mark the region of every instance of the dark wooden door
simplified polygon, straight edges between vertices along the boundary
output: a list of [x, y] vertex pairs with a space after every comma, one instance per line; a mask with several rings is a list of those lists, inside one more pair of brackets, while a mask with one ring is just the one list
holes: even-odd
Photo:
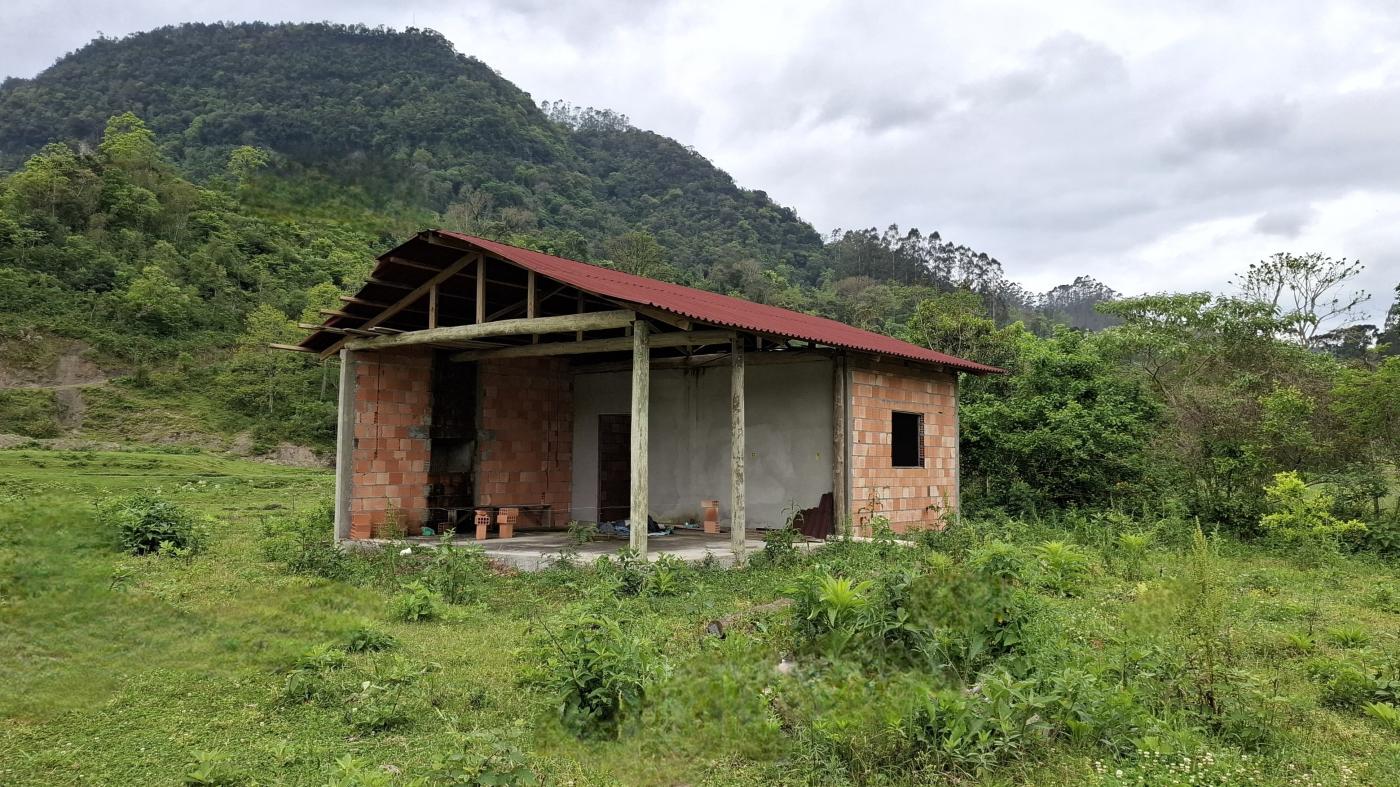
[[608, 521], [627, 519], [630, 513], [630, 416], [626, 414], [604, 414], [599, 416], [598, 433], [598, 448], [599, 452], [598, 521]]

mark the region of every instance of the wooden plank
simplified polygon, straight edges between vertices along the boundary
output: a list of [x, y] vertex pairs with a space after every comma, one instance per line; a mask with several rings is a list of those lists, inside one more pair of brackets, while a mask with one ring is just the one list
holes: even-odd
[[833, 514], [834, 524], [837, 532], [843, 532], [844, 524], [849, 514], [847, 496], [848, 484], [847, 455], [848, 451], [846, 426], [847, 420], [848, 395], [845, 384], [846, 366], [844, 354], [833, 359], [832, 391], [833, 397], [833, 447]]
[[[362, 329], [372, 328], [387, 320], [419, 299], [431, 288], [454, 275], [465, 267], [473, 258], [480, 259], [481, 255], [469, 255], [460, 258], [439, 272], [398, 301], [392, 306], [371, 317], [358, 327]], [[327, 357], [345, 346], [347, 340], [343, 339], [338, 341], [322, 353], [322, 357]]]
[[486, 261], [484, 256], [479, 256], [477, 264], [475, 295], [475, 323], [480, 324], [486, 322], [485, 283], [486, 285], [485, 266]]
[[298, 345], [285, 344], [281, 343], [269, 343], [267, 347], [274, 349], [298, 352], [304, 352], [313, 353], [317, 352], [316, 350]]
[[649, 468], [648, 464], [649, 430], [649, 400], [650, 350], [648, 340], [648, 324], [642, 320], [634, 323], [632, 335], [633, 360], [631, 396], [630, 451], [630, 485], [631, 495], [629, 520], [630, 545], [645, 560], [647, 553], [647, 533], [649, 510]]
[[356, 360], [353, 351], [340, 350], [340, 384], [339, 388], [336, 451], [334, 529], [337, 540], [349, 538], [351, 531], [351, 501], [353, 486], [353, 457], [355, 418], [355, 389], [357, 381], [355, 369]]
[[745, 418], [745, 374], [743, 337], [736, 336], [732, 342], [731, 362], [731, 547], [736, 565], [742, 565], [745, 560], [746, 541]]
[[[633, 347], [632, 337], [623, 336], [571, 342], [559, 342], [518, 346], [479, 352], [467, 352], [452, 356], [451, 360], [467, 362], [509, 358], [538, 357], [624, 351]], [[709, 345], [729, 342], [735, 336], [732, 331], [714, 330], [710, 331], [680, 332], [649, 335], [649, 347], [656, 348]]]
[[392, 336], [357, 339], [346, 345], [351, 349], [383, 349], [392, 347], [471, 340], [491, 337], [574, 331], [604, 330], [621, 328], [635, 320], [635, 313], [623, 310], [568, 315], [505, 320], [406, 332]]
[[439, 286], [436, 284], [429, 289], [429, 302], [427, 326], [429, 329], [438, 327], [438, 316]]
[[[584, 311], [584, 296], [581, 291], [577, 294], [576, 303], [576, 313], [582, 314]], [[583, 341], [583, 331], [577, 331], [575, 337], [575, 341]]]

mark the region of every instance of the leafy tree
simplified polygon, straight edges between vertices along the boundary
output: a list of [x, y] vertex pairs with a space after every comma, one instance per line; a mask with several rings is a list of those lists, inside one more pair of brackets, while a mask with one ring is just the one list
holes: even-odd
[[1017, 357], [1004, 391], [965, 399], [961, 414], [965, 463], [979, 472], [984, 497], [992, 503], [1053, 504], [1102, 505], [1111, 503], [1115, 494], [1127, 493], [1144, 471], [1144, 446], [1148, 443], [1162, 412], [1138, 382], [1120, 373], [1098, 348], [1097, 341], [1074, 331], [1061, 330], [1047, 340], [1022, 333], [1017, 344]]
[[270, 163], [271, 157], [267, 151], [250, 145], [243, 145], [233, 149], [230, 153], [227, 166], [227, 172], [240, 187], [246, 187], [252, 176]]

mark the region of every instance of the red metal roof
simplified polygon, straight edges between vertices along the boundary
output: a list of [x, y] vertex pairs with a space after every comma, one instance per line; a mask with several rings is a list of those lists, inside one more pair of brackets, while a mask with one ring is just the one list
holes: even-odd
[[941, 365], [972, 373], [1001, 373], [1002, 369], [973, 362], [832, 320], [711, 292], [664, 282], [459, 233], [437, 230], [437, 234], [473, 245], [486, 252], [567, 285], [610, 299], [649, 306], [704, 323], [811, 342], [835, 347]]

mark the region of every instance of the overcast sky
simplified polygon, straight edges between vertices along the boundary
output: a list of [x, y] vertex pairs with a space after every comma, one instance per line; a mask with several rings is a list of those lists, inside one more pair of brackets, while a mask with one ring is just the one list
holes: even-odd
[[0, 74], [29, 77], [100, 32], [112, 36], [188, 20], [336, 21], [434, 28], [535, 96], [618, 110], [637, 124], [692, 145], [747, 187], [763, 189], [826, 232], [836, 227], [916, 226], [997, 256], [1012, 278], [1040, 291], [1087, 272], [1123, 292], [1228, 288], [1230, 276], [1273, 251], [1316, 251], [1363, 260], [1375, 317], [1384, 313], [1400, 273], [1400, 3], [1393, 0], [1250, 0], [881, 2], [768, 2], [761, 0], [602, 1], [244, 0], [236, 4], [166, 0], [8, 0], [0, 5]]

